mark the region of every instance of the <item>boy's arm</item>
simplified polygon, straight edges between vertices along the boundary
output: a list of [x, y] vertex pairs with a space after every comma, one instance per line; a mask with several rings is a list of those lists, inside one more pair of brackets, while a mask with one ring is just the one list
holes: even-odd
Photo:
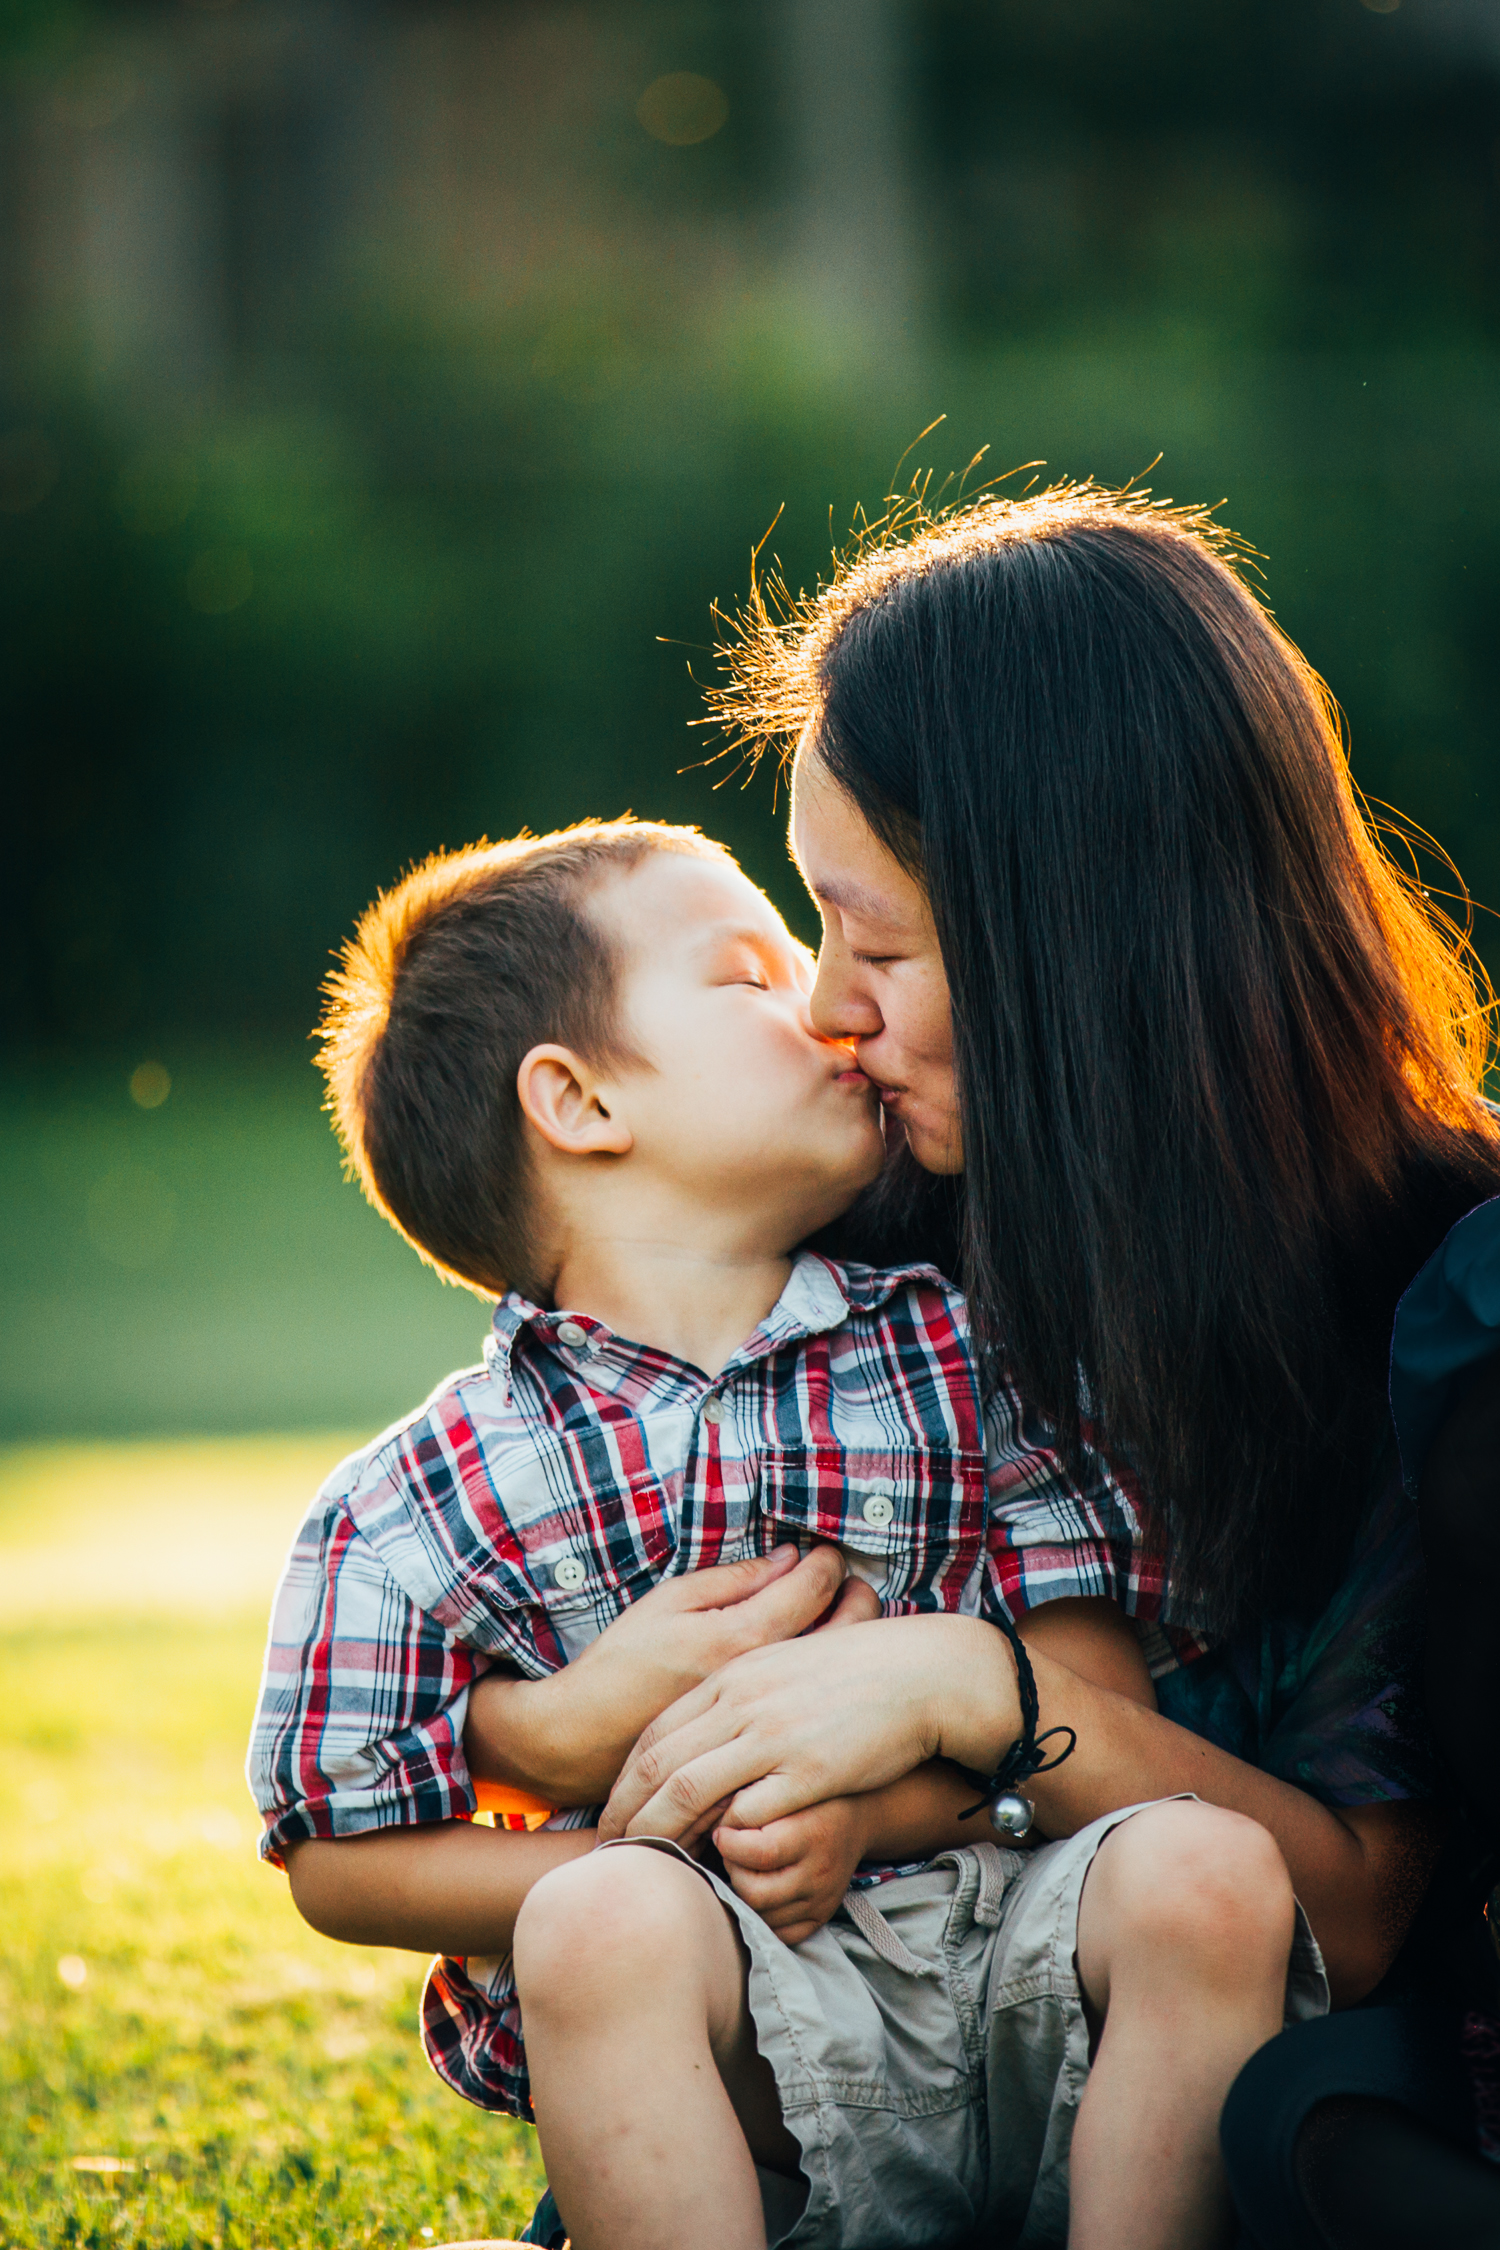
[[531, 1886], [549, 1871], [595, 1848], [594, 1828], [528, 1834], [492, 1829], [457, 1820], [428, 1826], [392, 1828], [335, 1840], [309, 1839], [286, 1847], [285, 1857], [293, 1898], [304, 1919], [326, 1936], [346, 1942], [465, 1956], [505, 1956], [511, 1949], [515, 1919]]
[[[603, 1799], [640, 1731], [668, 1702], [742, 1649], [795, 1633], [822, 1615], [837, 1593], [844, 1567], [836, 1549], [825, 1545], [799, 1561], [795, 1549], [667, 1582], [625, 1614], [574, 1664], [539, 1681], [490, 1674], [471, 1685], [462, 1759], [471, 1775], [546, 1794], [552, 1803], [593, 1803]], [[594, 1828], [521, 1834], [450, 1819], [330, 1836], [285, 1836], [279, 1845], [298, 1910], [313, 1927], [338, 1940], [458, 1955], [503, 1955], [510, 1950], [515, 1919], [530, 1886], [551, 1869], [594, 1848]], [[356, 1771], [368, 1738], [361, 1728], [344, 1755]], [[393, 1589], [382, 1578], [380, 1607], [387, 1624], [395, 1604]], [[343, 1565], [345, 1611], [350, 1564]]]
[[294, 1901], [315, 1928], [348, 1941], [462, 1952], [504, 1951], [525, 1890], [549, 1867], [593, 1847], [594, 1831], [518, 1835], [470, 1825], [473, 1797], [460, 1734], [468, 1694], [485, 1659], [411, 1597], [355, 1523], [337, 1492], [317, 1503], [295, 1544], [276, 1597], [249, 1764], [252, 1787], [267, 1826], [261, 1854], [287, 1869]]
[[[953, 1845], [987, 1840], [991, 1835], [982, 1813], [975, 1812], [976, 1786], [951, 1766], [940, 1761], [921, 1767], [884, 1789], [815, 1806], [761, 1829], [735, 1828], [731, 1816], [713, 1832], [733, 1887], [790, 1945], [803, 1942], [835, 1912], [855, 1868], [864, 1860], [901, 1861], [926, 1857]], [[1019, 1628], [1023, 1641], [1097, 1686], [1154, 1710], [1155, 1693], [1135, 1630], [1115, 1604], [1103, 1597], [1061, 1599], [1025, 1616]]]

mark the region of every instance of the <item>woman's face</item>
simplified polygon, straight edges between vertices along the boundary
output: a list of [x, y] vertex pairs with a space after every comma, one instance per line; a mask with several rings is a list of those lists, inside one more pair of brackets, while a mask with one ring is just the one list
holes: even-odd
[[888, 1116], [903, 1127], [916, 1161], [933, 1173], [955, 1174], [962, 1171], [962, 1147], [954, 1085], [949, 997], [940, 950], [925, 891], [886, 848], [804, 739], [793, 771], [791, 852], [821, 914], [824, 932], [811, 1004], [813, 1023], [823, 1038], [856, 1041], [860, 1067], [877, 1086]]

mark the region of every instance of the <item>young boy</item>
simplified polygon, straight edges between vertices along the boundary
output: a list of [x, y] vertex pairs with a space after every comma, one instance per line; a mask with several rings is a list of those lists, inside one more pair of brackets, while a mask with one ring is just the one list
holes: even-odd
[[[987, 2215], [1012, 2235], [1065, 2194], [1067, 2142], [1088, 2053], [1068, 1929], [1092, 1855], [1118, 1814], [1029, 1858], [987, 1842], [970, 1781], [939, 1765], [760, 1832], [716, 1831], [724, 1876], [668, 1846], [607, 1846], [580, 1906], [596, 1941], [606, 1904], [622, 1973], [645, 1924], [665, 1916], [683, 1944], [671, 2025], [638, 1996], [640, 2045], [620, 2062], [617, 1994], [562, 1992], [571, 1864], [596, 1849], [595, 1811], [644, 1725], [742, 1648], [850, 1617], [987, 1607], [986, 1489], [1067, 1484], [1006, 1393], [981, 1412], [961, 1296], [927, 1268], [874, 1271], [797, 1251], [878, 1173], [884, 1150], [874, 1094], [849, 1053], [811, 1030], [808, 958], [725, 852], [691, 832], [621, 821], [432, 860], [370, 910], [334, 984], [323, 1055], [336, 1121], [370, 1198], [439, 1271], [499, 1300], [483, 1366], [460, 1375], [331, 1478], [295, 1546], [277, 1599], [250, 1765], [270, 1859], [287, 1866], [298, 1908], [331, 1936], [440, 1951], [422, 2011], [429, 2057], [450, 2086], [488, 2107], [537, 2115], [552, 2182], [578, 2250], [697, 2240], [672, 2167], [709, 2162], [714, 2244], [948, 2242]], [[1005, 2088], [1009, 2202], [995, 2209], [982, 2014], [999, 1964], [1028, 2007], [1045, 1988], [1050, 2030]], [[1116, 1611], [1070, 1624], [1056, 1608], [1048, 1650], [1120, 1694], [1152, 1693], [1131, 1629]], [[474, 1827], [475, 1778], [525, 1789], [566, 1810], [533, 1834]], [[642, 2081], [663, 2088], [659, 2159], [638, 2123]], [[538, 2007], [545, 2049], [528, 2077], [522, 2003]], [[531, 1895], [550, 1898], [546, 1943], [526, 1942]]]

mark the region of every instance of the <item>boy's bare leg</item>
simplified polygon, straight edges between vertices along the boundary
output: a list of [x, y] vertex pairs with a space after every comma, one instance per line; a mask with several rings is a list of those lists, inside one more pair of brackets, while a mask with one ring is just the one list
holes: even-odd
[[1086, 1879], [1080, 1909], [1076, 1959], [1087, 2005], [1104, 2023], [1072, 2141], [1070, 2250], [1215, 2250], [1232, 2239], [1232, 2213], [1219, 2153], [1218, 2122], [1229, 2087], [1250, 2055], [1282, 2028], [1286, 1975], [1294, 1928], [1294, 1895], [1278, 1846], [1258, 1823], [1218, 1808], [1182, 1801], [1139, 1813], [1108, 1834]]
[[551, 2187], [577, 2250], [766, 2250], [755, 2160], [795, 2173], [798, 2147], [782, 2123], [772, 2073], [756, 2049], [746, 2001], [746, 1966], [738, 1931], [707, 1883], [673, 1856], [644, 1846], [599, 1852], [548, 1875], [532, 1889], [517, 1920], [514, 1952], [540, 2140]]

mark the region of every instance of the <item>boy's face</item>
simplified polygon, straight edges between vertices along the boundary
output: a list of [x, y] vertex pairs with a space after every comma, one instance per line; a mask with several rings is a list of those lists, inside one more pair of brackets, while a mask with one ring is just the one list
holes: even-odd
[[815, 965], [765, 898], [732, 863], [658, 852], [593, 895], [589, 910], [622, 949], [621, 1031], [644, 1063], [609, 1073], [634, 1139], [634, 1157], [688, 1193], [712, 1197], [715, 1208], [739, 1210], [790, 1246], [840, 1213], [881, 1168], [884, 1150], [877, 1095], [847, 1046], [826, 1041], [813, 1030], [808, 1007]]

